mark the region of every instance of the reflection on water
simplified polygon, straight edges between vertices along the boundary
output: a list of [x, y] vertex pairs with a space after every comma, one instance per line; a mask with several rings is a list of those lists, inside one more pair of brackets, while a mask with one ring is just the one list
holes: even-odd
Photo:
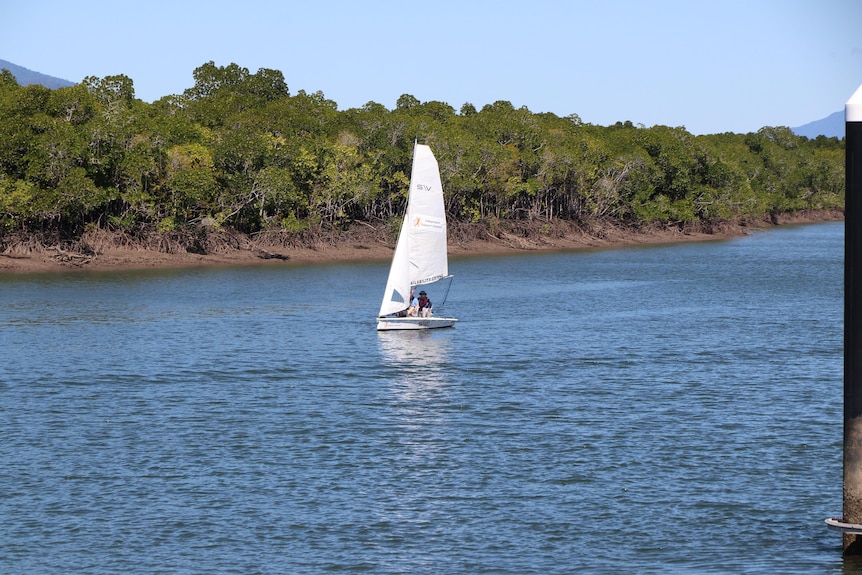
[[429, 330], [417, 330], [415, 331], [384, 331], [378, 332], [378, 341], [381, 352], [385, 361], [392, 366], [407, 366], [413, 368], [421, 368], [433, 371], [439, 371], [448, 358], [449, 349], [451, 338], [438, 335]]
[[[400, 471], [407, 471], [401, 482], [414, 478], [416, 491], [427, 491], [426, 477], [431, 473], [436, 474], [448, 464], [447, 456], [451, 447], [450, 435], [454, 432], [451, 420], [451, 374], [449, 370], [449, 348], [452, 341], [451, 332], [422, 330], [418, 331], [390, 331], [378, 332], [378, 341], [383, 362], [393, 373], [387, 380], [390, 392], [391, 422], [391, 446]], [[409, 507], [399, 511], [412, 514]], [[404, 521], [402, 517], [393, 521]]]
[[419, 330], [415, 331], [378, 331], [378, 343], [385, 365], [396, 369], [401, 374], [392, 381], [398, 388], [398, 393], [403, 397], [407, 395], [419, 396], [431, 389], [438, 388], [447, 383], [446, 365], [448, 364], [452, 332], [439, 333], [428, 330]]

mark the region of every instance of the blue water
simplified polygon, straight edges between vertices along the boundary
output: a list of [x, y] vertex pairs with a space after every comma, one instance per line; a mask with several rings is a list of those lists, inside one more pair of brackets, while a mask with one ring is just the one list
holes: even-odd
[[823, 518], [841, 513], [843, 321], [843, 223], [780, 228], [729, 241], [566, 253], [456, 259], [449, 266], [455, 277], [444, 312], [461, 319], [455, 328], [423, 333], [375, 332], [375, 320], [389, 264], [377, 263], [0, 277], [0, 573], [354, 573], [541, 574], [568, 573], [846, 573], [859, 566], [841, 557], [841, 536], [824, 528]]

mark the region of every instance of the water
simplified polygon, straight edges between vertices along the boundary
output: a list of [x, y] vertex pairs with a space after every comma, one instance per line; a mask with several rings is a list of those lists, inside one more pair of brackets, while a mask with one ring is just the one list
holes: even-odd
[[730, 241], [570, 253], [459, 259], [450, 264], [455, 277], [445, 312], [461, 319], [455, 329], [418, 333], [374, 331], [388, 263], [0, 277], [0, 573], [443, 573], [454, 574], [653, 573], [840, 573], [856, 571], [858, 564], [841, 558], [841, 536], [824, 528], [823, 518], [840, 514], [843, 365], [843, 223], [781, 228]]

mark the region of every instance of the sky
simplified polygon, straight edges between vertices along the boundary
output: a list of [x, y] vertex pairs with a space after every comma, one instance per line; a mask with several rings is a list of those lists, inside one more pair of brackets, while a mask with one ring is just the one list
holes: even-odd
[[421, 101], [444, 101], [457, 111], [467, 102], [478, 108], [502, 100], [535, 113], [576, 114], [583, 122], [603, 126], [626, 120], [638, 125], [684, 127], [693, 134], [754, 132], [765, 126], [796, 127], [840, 111], [862, 82], [862, 0], [439, 0], [431, 1], [195, 0], [77, 0], [0, 0], [0, 58], [34, 71], [76, 82], [90, 76], [126, 75], [133, 81], [137, 98], [150, 102], [194, 86], [193, 70], [210, 61], [221, 67], [234, 63], [255, 73], [262, 67], [282, 71], [291, 94], [320, 92], [343, 110], [375, 102], [393, 110], [400, 95], [409, 94]]

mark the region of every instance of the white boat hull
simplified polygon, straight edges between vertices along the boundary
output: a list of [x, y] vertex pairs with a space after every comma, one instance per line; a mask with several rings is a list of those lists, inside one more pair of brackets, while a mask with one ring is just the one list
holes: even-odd
[[378, 318], [377, 331], [396, 330], [418, 330], [451, 327], [456, 323], [457, 319], [453, 318], [437, 317], [387, 317], [383, 318]]

